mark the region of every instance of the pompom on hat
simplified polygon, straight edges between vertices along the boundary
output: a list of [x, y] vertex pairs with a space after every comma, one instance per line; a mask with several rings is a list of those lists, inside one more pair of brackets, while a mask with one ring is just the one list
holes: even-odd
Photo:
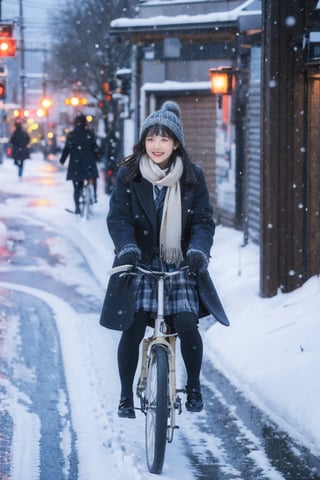
[[140, 132], [140, 139], [149, 128], [157, 125], [167, 127], [175, 136], [181, 145], [184, 145], [184, 136], [182, 123], [180, 117], [180, 107], [176, 102], [172, 101], [166, 101], [162, 106], [160, 110], [154, 112], [148, 116], [142, 125]]

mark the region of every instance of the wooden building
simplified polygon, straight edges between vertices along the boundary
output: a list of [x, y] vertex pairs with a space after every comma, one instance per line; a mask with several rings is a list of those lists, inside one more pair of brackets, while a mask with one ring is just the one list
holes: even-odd
[[[317, 136], [319, 122], [319, 58], [307, 61], [307, 49], [310, 58], [310, 33], [318, 30], [318, 1], [279, 0], [205, 0], [178, 2], [163, 0], [156, 2], [146, 0], [140, 2], [138, 16], [132, 19], [118, 18], [111, 23], [112, 34], [129, 37], [132, 44], [131, 81], [131, 118], [135, 127], [136, 141], [141, 123], [148, 114], [161, 106], [164, 100], [170, 99], [178, 101], [181, 107], [187, 148], [195, 162], [201, 165], [205, 173], [217, 222], [243, 230], [244, 242], [253, 241], [260, 245], [260, 291], [262, 296], [273, 296], [279, 291], [287, 292], [299, 287], [307, 278], [320, 272], [319, 173], [320, 143]], [[209, 69], [222, 66], [232, 67], [236, 80], [232, 95], [214, 96], [210, 90]]]
[[241, 171], [244, 154], [236, 145], [240, 145], [240, 140], [236, 143], [236, 136], [245, 134], [242, 128], [235, 132], [235, 119], [237, 115], [236, 94], [218, 98], [212, 95], [210, 87], [209, 68], [229, 66], [235, 71], [239, 68], [239, 23], [246, 24], [246, 29], [251, 28], [246, 20], [257, 17], [261, 24], [260, 2], [256, 0], [206, 0], [174, 2], [166, 0], [160, 2], [144, 1], [139, 3], [139, 15], [131, 19], [119, 18], [112, 22], [111, 31], [115, 34], [129, 37], [132, 44], [132, 102], [131, 109], [137, 136], [141, 123], [148, 114], [159, 107], [167, 99], [176, 100], [180, 105], [188, 150], [194, 162], [200, 164], [205, 173], [217, 221], [230, 226], [242, 225], [244, 215], [242, 201], [243, 196], [241, 176], [236, 173]]

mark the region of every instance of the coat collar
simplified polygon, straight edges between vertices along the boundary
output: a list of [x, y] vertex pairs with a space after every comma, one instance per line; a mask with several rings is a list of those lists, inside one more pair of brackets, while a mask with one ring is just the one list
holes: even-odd
[[[132, 182], [132, 188], [134, 189], [142, 210], [145, 211], [146, 215], [151, 223], [153, 227], [155, 232], [157, 231], [157, 215], [154, 202], [153, 191], [153, 185], [142, 177], [136, 182]], [[182, 226], [185, 222], [188, 209], [188, 204], [192, 199], [192, 195], [186, 190], [181, 186], [181, 197], [182, 207], [184, 206], [186, 208], [182, 208]]]
[[138, 183], [133, 182], [133, 187], [135, 191], [137, 197], [140, 203], [141, 208], [144, 210], [155, 231], [157, 231], [157, 217], [156, 212], [153, 195], [153, 188], [152, 184], [143, 178], [141, 178]]

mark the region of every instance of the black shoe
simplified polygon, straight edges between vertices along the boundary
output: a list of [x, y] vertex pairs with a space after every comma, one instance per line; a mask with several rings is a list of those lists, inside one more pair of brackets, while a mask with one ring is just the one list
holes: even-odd
[[185, 404], [187, 410], [191, 412], [200, 412], [203, 408], [203, 402], [201, 392], [198, 390], [194, 389], [188, 390], [187, 388], [187, 400]]
[[119, 404], [118, 411], [118, 416], [122, 418], [136, 418], [133, 402], [131, 399], [123, 398], [125, 399], [121, 399]]

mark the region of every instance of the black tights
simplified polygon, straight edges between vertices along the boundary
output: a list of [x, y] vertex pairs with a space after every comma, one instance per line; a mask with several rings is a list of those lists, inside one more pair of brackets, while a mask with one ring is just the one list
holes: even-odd
[[80, 194], [82, 190], [84, 183], [84, 181], [80, 180], [78, 181], [73, 181], [74, 191], [74, 199], [76, 210], [80, 209], [79, 208], [79, 204]]
[[[201, 336], [198, 329], [196, 316], [192, 313], [184, 312], [171, 317], [175, 329], [180, 339], [182, 357], [184, 361], [187, 373], [187, 388], [192, 389], [200, 389], [200, 382], [199, 378], [201, 369], [203, 349]], [[122, 333], [118, 348], [118, 363], [121, 386], [121, 398], [133, 398], [133, 383], [138, 362], [139, 356], [139, 346], [144, 336], [147, 318], [146, 314], [142, 313], [136, 315], [134, 323], [129, 329]]]
[[[76, 210], [80, 209], [79, 208], [79, 203], [80, 195], [84, 185], [84, 181], [83, 180], [79, 180], [77, 181], [73, 181], [74, 193], [74, 199]], [[93, 188], [94, 192], [94, 199], [96, 202], [97, 198], [97, 179], [92, 179]]]

